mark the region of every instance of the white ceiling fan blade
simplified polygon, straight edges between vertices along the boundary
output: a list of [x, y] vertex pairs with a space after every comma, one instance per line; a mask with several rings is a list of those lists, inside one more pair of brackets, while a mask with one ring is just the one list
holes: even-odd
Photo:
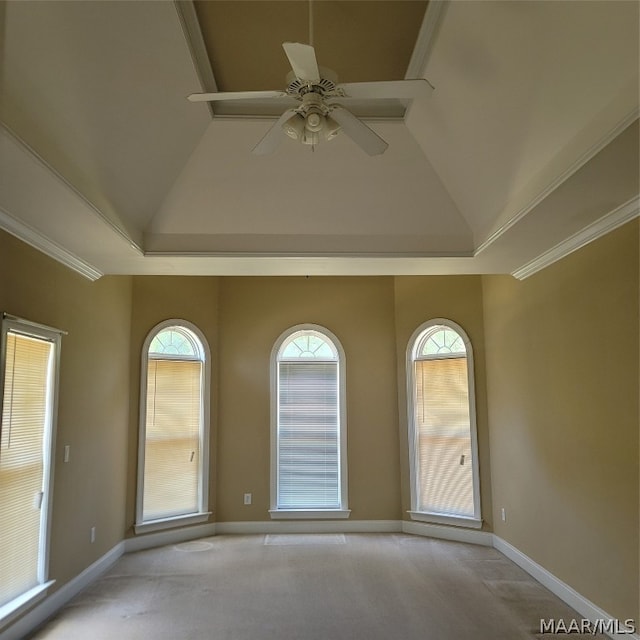
[[303, 82], [318, 83], [320, 79], [320, 74], [316, 58], [314, 47], [305, 44], [285, 42], [283, 47], [296, 77]]
[[253, 148], [252, 153], [259, 155], [266, 155], [274, 152], [282, 140], [286, 135], [282, 127], [283, 123], [296, 113], [296, 109], [289, 109], [283, 113], [267, 132], [257, 145]]
[[187, 99], [192, 102], [202, 102], [221, 101], [236, 100], [255, 99], [276, 98], [287, 97], [286, 92], [280, 91], [242, 91], [240, 92], [224, 92], [202, 93], [195, 93], [188, 96]]
[[389, 144], [376, 134], [376, 133], [347, 110], [337, 105], [330, 113], [331, 117], [340, 125], [342, 130], [348, 136], [369, 155], [378, 155], [384, 153]]
[[396, 99], [428, 97], [434, 89], [432, 85], [425, 79], [410, 79], [408, 80], [371, 82], [348, 83], [342, 83], [337, 86], [338, 89], [342, 89], [348, 98], [369, 99], [398, 98]]

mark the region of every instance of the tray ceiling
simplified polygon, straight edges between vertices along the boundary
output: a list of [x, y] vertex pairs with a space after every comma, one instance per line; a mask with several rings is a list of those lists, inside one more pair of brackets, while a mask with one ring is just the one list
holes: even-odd
[[320, 64], [334, 70], [346, 82], [425, 77], [436, 87], [431, 97], [412, 101], [365, 101], [350, 107], [390, 144], [384, 156], [369, 158], [344, 135], [313, 150], [286, 139], [273, 156], [257, 157], [249, 153], [287, 103], [265, 103], [191, 104], [184, 97], [198, 91], [282, 89], [288, 69], [282, 41], [309, 41], [309, 1], [220, 0], [204, 2], [10, 1], [0, 4], [4, 38], [0, 39], [0, 226], [90, 277], [108, 273], [260, 274], [511, 273], [526, 275], [638, 214], [638, 3], [611, 1], [446, 2], [330, 0], [312, 2], [313, 40]]

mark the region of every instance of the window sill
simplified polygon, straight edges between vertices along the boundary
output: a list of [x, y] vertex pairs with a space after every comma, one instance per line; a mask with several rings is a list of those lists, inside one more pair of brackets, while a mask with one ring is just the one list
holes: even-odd
[[345, 509], [325, 509], [321, 510], [303, 509], [271, 509], [269, 512], [272, 519], [346, 519], [350, 517], [351, 510]]
[[15, 598], [1, 607], [0, 608], [0, 629], [8, 625], [38, 602], [46, 597], [49, 587], [55, 583], [55, 580], [51, 580], [37, 586]]
[[428, 523], [450, 525], [467, 528], [480, 529], [483, 523], [482, 519], [473, 518], [462, 516], [437, 514], [425, 512], [409, 511], [409, 514], [412, 520]]
[[195, 514], [189, 514], [139, 523], [134, 524], [135, 534], [140, 534], [163, 530], [178, 527], [207, 522], [212, 512], [202, 512]]

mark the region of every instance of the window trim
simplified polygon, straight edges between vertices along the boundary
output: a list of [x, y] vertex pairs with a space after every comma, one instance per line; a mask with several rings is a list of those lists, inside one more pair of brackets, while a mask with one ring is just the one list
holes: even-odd
[[0, 416], [2, 416], [4, 399], [4, 384], [6, 361], [7, 334], [11, 332], [53, 343], [53, 357], [50, 363], [51, 392], [49, 423], [46, 427], [43, 439], [43, 499], [42, 510], [44, 521], [41, 525], [40, 544], [37, 573], [39, 583], [27, 591], [22, 593], [0, 607], [0, 629], [4, 628], [19, 616], [45, 597], [55, 580], [49, 579], [49, 568], [53, 505], [54, 478], [60, 371], [60, 356], [62, 337], [68, 332], [5, 313], [2, 316], [0, 331]]
[[[270, 422], [270, 447], [271, 451], [270, 462], [270, 507], [269, 512], [271, 519], [348, 519], [351, 512], [348, 506], [347, 443], [346, 380], [346, 360], [344, 350], [338, 338], [324, 326], [310, 323], [304, 323], [290, 327], [281, 334], [275, 342], [270, 355], [270, 393], [271, 397]], [[340, 508], [320, 509], [316, 508], [304, 509], [289, 509], [277, 508], [278, 472], [278, 365], [280, 361], [278, 356], [282, 346], [291, 336], [300, 331], [315, 331], [324, 335], [330, 340], [337, 351], [338, 392], [339, 418], [339, 442]]]
[[[136, 519], [134, 525], [134, 533], [139, 534], [206, 522], [212, 513], [209, 509], [209, 463], [211, 374], [211, 353], [208, 342], [200, 329], [192, 323], [183, 319], [172, 318], [158, 323], [148, 333], [143, 344], [141, 355], [139, 410], [137, 487], [136, 492]], [[202, 414], [201, 435], [200, 472], [198, 480], [199, 511], [190, 513], [144, 521], [143, 516], [143, 509], [146, 430], [147, 385], [149, 350], [153, 338], [163, 330], [176, 325], [192, 332], [198, 339], [202, 347], [203, 364], [201, 381], [202, 395], [201, 408]], [[168, 358], [182, 359], [168, 354]], [[190, 361], [195, 358], [183, 358]]]
[[[472, 344], [465, 330], [458, 323], [446, 318], [434, 318], [423, 323], [414, 331], [409, 340], [406, 355], [407, 410], [410, 486], [411, 509], [407, 512], [412, 520], [437, 524], [443, 524], [480, 529], [483, 523], [481, 511], [477, 425], [475, 385], [475, 369]], [[469, 404], [470, 435], [472, 456], [472, 488], [474, 513], [472, 517], [418, 510], [419, 489], [418, 484], [418, 453], [417, 440], [418, 434], [415, 423], [416, 389], [414, 362], [419, 359], [417, 352], [423, 334], [430, 328], [438, 325], [445, 326], [455, 331], [463, 340], [466, 352]], [[437, 356], [429, 359], [439, 359]]]

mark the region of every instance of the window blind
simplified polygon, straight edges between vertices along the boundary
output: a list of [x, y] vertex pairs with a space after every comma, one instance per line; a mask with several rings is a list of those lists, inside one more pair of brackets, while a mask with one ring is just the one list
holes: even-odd
[[340, 508], [338, 373], [337, 362], [279, 362], [278, 397], [278, 488], [277, 493], [278, 509], [321, 509]]
[[467, 361], [466, 357], [420, 360], [415, 362], [416, 397], [415, 410], [417, 437], [419, 511], [473, 517], [474, 511]]
[[199, 512], [200, 439], [200, 425], [202, 418], [202, 362], [189, 360], [149, 359], [148, 363], [143, 510], [143, 520], [151, 520]]
[[40, 544], [43, 521], [41, 505], [43, 497], [45, 464], [43, 445], [50, 418], [51, 372], [54, 345], [50, 342], [9, 331], [7, 335], [0, 450], [0, 606], [39, 584], [39, 566]]

